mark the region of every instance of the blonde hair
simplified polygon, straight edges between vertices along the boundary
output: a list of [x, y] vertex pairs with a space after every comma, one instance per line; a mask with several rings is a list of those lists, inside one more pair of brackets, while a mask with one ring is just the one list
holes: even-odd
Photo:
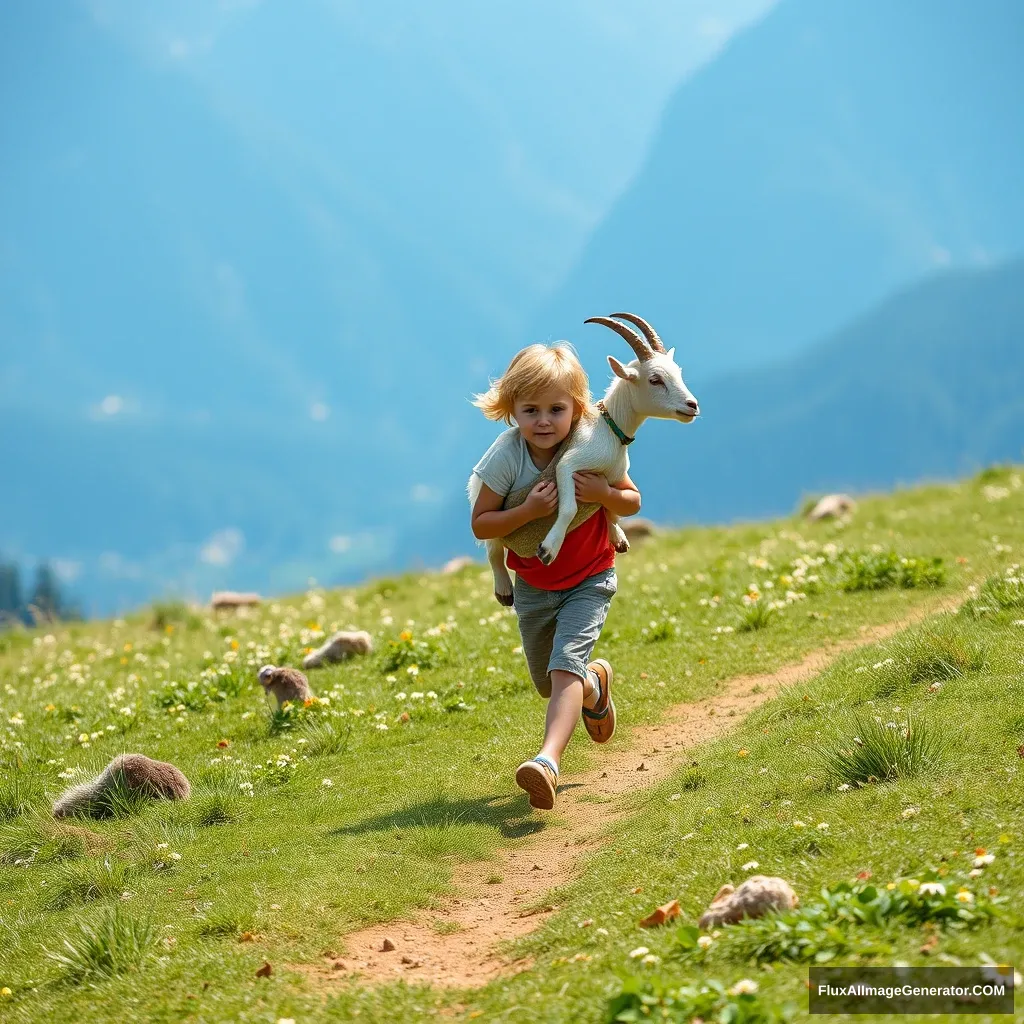
[[474, 396], [473, 404], [480, 408], [489, 420], [502, 420], [511, 426], [515, 402], [555, 388], [563, 388], [574, 403], [574, 423], [580, 416], [589, 417], [592, 413], [588, 378], [572, 346], [566, 342], [558, 342], [548, 346], [539, 343], [528, 346], [517, 353], [502, 376], [491, 382], [487, 393]]

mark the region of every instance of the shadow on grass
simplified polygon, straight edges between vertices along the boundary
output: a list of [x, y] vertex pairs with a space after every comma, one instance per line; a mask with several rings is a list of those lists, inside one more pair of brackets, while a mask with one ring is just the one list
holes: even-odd
[[545, 829], [545, 823], [534, 816], [525, 795], [499, 795], [472, 799], [451, 799], [441, 796], [411, 804], [392, 812], [371, 817], [355, 823], [330, 830], [327, 835], [347, 836], [407, 829], [434, 828], [456, 828], [471, 825], [482, 825], [496, 830], [506, 839], [522, 838]]

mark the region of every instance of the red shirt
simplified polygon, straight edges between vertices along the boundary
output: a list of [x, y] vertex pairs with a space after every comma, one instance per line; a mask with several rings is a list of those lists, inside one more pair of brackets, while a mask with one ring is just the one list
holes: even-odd
[[539, 589], [557, 591], [572, 588], [589, 577], [614, 566], [615, 551], [608, 538], [608, 524], [603, 507], [577, 527], [568, 533], [558, 554], [552, 563], [546, 566], [535, 555], [524, 559], [508, 549], [506, 565], [528, 584]]

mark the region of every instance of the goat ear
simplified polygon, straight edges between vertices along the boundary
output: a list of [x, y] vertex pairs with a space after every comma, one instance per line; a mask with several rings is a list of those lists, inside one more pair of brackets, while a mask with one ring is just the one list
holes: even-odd
[[674, 357], [675, 347], [669, 349], [667, 353], [667, 357], [674, 362]]
[[639, 374], [635, 368], [624, 365], [614, 357], [609, 355], [607, 358], [610, 366], [615, 375], [624, 380], [630, 381], [634, 381], [638, 378]]

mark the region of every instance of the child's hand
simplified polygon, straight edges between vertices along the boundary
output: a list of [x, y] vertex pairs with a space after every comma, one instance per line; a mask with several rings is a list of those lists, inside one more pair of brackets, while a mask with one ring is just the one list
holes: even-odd
[[605, 477], [601, 474], [590, 472], [575, 472], [573, 476], [575, 487], [575, 496], [578, 503], [596, 503], [603, 504], [611, 489]]
[[525, 508], [529, 510], [532, 519], [541, 518], [557, 510], [558, 504], [557, 486], [553, 480], [547, 480], [539, 483], [532, 489], [523, 504]]

